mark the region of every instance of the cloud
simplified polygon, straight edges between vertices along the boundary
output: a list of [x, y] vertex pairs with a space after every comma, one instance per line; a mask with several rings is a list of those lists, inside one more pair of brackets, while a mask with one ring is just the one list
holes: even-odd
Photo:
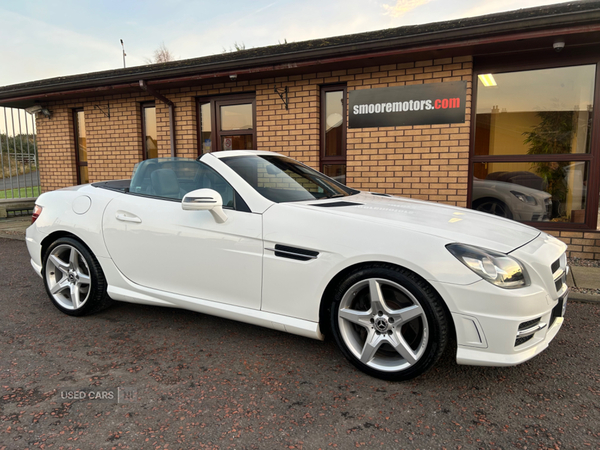
[[493, 2], [489, 2], [477, 3], [474, 7], [463, 9], [460, 14], [461, 17], [472, 17], [508, 11], [517, 10], [521, 8], [527, 8], [543, 6], [563, 2], [563, 0], [528, 0], [524, 2], [521, 0], [505, 0], [501, 3]]
[[120, 49], [115, 45], [111, 45], [84, 32], [78, 32], [6, 10], [0, 9], [0, 41], [5, 43], [2, 49], [2, 58], [3, 64], [0, 64], [0, 86], [71, 74], [90, 72], [119, 67]]
[[401, 17], [413, 10], [421, 6], [430, 2], [432, 0], [397, 0], [395, 7], [384, 3], [383, 7], [386, 11], [385, 14], [396, 18]]

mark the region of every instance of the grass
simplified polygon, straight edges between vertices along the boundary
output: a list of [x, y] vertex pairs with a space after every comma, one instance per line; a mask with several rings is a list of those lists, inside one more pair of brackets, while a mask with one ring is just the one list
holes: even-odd
[[30, 187], [18, 189], [11, 189], [0, 191], [0, 199], [10, 199], [29, 198], [36, 197], [40, 195], [40, 189], [39, 185], [34, 187]]

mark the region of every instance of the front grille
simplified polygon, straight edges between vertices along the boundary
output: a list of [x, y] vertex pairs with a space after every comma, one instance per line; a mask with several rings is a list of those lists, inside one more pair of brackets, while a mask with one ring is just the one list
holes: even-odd
[[551, 269], [552, 273], [555, 273], [560, 267], [560, 258], [559, 258], [551, 265]]
[[537, 318], [526, 322], [521, 323], [518, 328], [520, 332], [540, 322], [541, 318]]
[[520, 337], [522, 338], [517, 338], [515, 342], [515, 347], [523, 344], [527, 342], [533, 338], [533, 335], [528, 335], [530, 336]]

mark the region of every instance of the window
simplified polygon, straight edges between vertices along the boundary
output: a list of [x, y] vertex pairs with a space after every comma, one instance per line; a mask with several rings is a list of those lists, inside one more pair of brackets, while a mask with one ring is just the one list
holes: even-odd
[[77, 180], [78, 184], [84, 184], [89, 183], [88, 164], [87, 141], [85, 122], [85, 114], [83, 109], [75, 109], [73, 112], [74, 136], [76, 151]]
[[321, 171], [344, 185], [346, 181], [346, 109], [347, 98], [345, 86], [325, 86], [321, 90]]
[[202, 154], [215, 151], [228, 150], [243, 150], [256, 149], [255, 116], [255, 95], [241, 95], [203, 99], [199, 99], [198, 104], [199, 126], [199, 153]]
[[148, 160], [139, 163], [135, 166], [130, 186], [130, 193], [146, 195], [166, 199], [180, 200], [189, 192], [198, 189], [208, 188], [216, 191], [221, 195], [224, 208], [235, 208], [235, 193], [233, 189], [225, 179], [211, 168], [200, 162], [192, 159], [170, 157]]
[[598, 204], [598, 190], [591, 191], [592, 169], [599, 150], [592, 147], [593, 116], [596, 64], [501, 73], [482, 73], [478, 74], [474, 142], [472, 164], [471, 208], [525, 222], [545, 222], [546, 227], [596, 227], [597, 215], [594, 210]]
[[156, 119], [156, 110], [154, 102], [149, 103], [144, 103], [141, 105], [142, 111], [142, 127], [144, 159], [158, 158], [157, 132]]

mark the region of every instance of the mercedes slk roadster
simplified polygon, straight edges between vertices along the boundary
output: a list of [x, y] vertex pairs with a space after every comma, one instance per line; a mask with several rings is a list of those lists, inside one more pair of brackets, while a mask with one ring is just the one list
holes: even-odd
[[61, 312], [75, 317], [93, 313], [116, 301], [180, 308], [236, 320], [316, 339], [332, 336], [347, 359], [365, 373], [387, 380], [408, 380], [432, 368], [450, 341], [458, 364], [504, 366], [520, 364], [545, 350], [562, 325], [568, 295], [566, 245], [553, 237], [517, 222], [467, 209], [351, 189], [299, 162], [274, 152], [233, 151], [205, 154], [197, 160], [178, 158], [147, 159], [135, 167], [131, 180], [99, 182], [45, 193], [38, 198], [31, 226], [27, 229], [27, 244], [33, 268], [41, 276], [50, 299]]

